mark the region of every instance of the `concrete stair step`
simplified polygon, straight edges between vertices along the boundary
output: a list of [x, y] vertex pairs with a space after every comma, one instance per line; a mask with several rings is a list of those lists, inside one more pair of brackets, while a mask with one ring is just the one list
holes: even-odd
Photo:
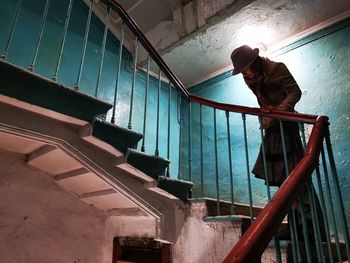
[[104, 141], [113, 146], [122, 152], [126, 153], [128, 148], [132, 148], [132, 149], [136, 148], [138, 143], [143, 137], [143, 135], [128, 129], [122, 128], [118, 126], [100, 119], [95, 118], [93, 122], [93, 128], [92, 135]]
[[126, 156], [127, 163], [138, 169], [152, 178], [157, 181], [158, 187], [182, 200], [186, 202], [191, 196], [191, 190], [193, 186], [193, 183], [188, 181], [169, 178], [164, 176], [166, 169], [169, 165], [170, 161], [161, 157], [156, 156], [152, 156], [132, 149], [128, 149]]
[[186, 202], [191, 196], [193, 184], [192, 182], [183, 180], [173, 179], [164, 176], [160, 176], [158, 179], [158, 187], [168, 192], [182, 200]]
[[142, 152], [137, 151], [129, 148], [126, 154], [126, 162], [143, 172], [149, 176], [151, 176], [153, 179], [158, 180], [158, 177], [163, 175], [165, 174], [165, 170], [169, 164], [171, 162], [170, 161], [164, 158], [157, 156], [152, 156]]
[[106, 114], [108, 110], [112, 108], [112, 105], [96, 98], [82, 93], [73, 89], [65, 87], [55, 82], [35, 74], [29, 71], [11, 64], [0, 59], [0, 93], [20, 100], [58, 112], [87, 121], [91, 122], [95, 116]]

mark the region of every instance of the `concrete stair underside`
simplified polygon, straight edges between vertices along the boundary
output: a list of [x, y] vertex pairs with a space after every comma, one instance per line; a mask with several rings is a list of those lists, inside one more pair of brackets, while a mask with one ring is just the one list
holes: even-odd
[[177, 229], [173, 224], [181, 224], [178, 214], [182, 214], [185, 206], [179, 199], [164, 191], [156, 186], [156, 181], [139, 170], [126, 163], [124, 154], [105, 142], [93, 136], [91, 123], [23, 102], [0, 94], [0, 149], [2, 150], [24, 154], [26, 156], [27, 164], [51, 175], [53, 180], [63, 188], [74, 194], [83, 201], [106, 211], [112, 215], [121, 216], [125, 215], [139, 217], [149, 222], [152, 226], [152, 233], [144, 233], [150, 236], [170, 240], [175, 238]]

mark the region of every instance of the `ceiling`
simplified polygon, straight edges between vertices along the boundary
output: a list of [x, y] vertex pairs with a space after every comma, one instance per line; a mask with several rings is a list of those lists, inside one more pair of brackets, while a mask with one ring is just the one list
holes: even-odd
[[[350, 16], [350, 0], [344, 0], [235, 0], [219, 0], [231, 3], [211, 17], [203, 25], [192, 32], [188, 33], [159, 51], [165, 61], [178, 77], [186, 86], [190, 86], [203, 80], [215, 74], [230, 69], [230, 54], [234, 48], [242, 44], [249, 44], [267, 52], [282, 43], [312, 31], [319, 29], [332, 22]], [[134, 19], [145, 34], [161, 22], [173, 20], [173, 11], [182, 6], [186, 9], [186, 4], [189, 5], [190, 0], [118, 0]], [[218, 0], [199, 0], [195, 2], [203, 2], [210, 9]]]

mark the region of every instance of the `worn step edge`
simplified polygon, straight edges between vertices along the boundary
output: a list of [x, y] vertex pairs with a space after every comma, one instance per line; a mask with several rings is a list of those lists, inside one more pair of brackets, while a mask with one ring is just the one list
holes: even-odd
[[[105, 114], [113, 107], [113, 105], [86, 94], [64, 86], [44, 77], [43, 77], [23, 68], [2, 60], [0, 60], [0, 70], [1, 74], [0, 83], [0, 93], [22, 100], [26, 102], [46, 108], [87, 121], [92, 121], [95, 116]], [[40, 91], [40, 96], [38, 96], [38, 91]], [[86, 105], [83, 108], [82, 105]]]
[[141, 171], [131, 165], [127, 163], [122, 163], [118, 165], [117, 164], [116, 168], [126, 173], [134, 178], [143, 182], [145, 188], [154, 187], [157, 185], [157, 182], [151, 177], [147, 175]]
[[126, 153], [128, 148], [136, 148], [139, 141], [143, 138], [142, 134], [131, 130], [120, 127], [114, 124], [108, 122], [99, 118], [94, 118], [93, 125], [92, 135], [93, 135], [108, 143], [124, 153]]
[[105, 154], [105, 156], [110, 158], [112, 163], [118, 164], [124, 162], [125, 157], [123, 153], [106, 142], [94, 136], [90, 135], [91, 136], [86, 136], [80, 139], [85, 143], [85, 144], [91, 146], [96, 149], [97, 149]]
[[14, 107], [21, 110], [30, 112], [38, 116], [46, 119], [50, 119], [64, 123], [67, 127], [71, 127], [73, 131], [78, 132], [82, 136], [86, 135], [91, 134], [92, 128], [91, 124], [84, 120], [74, 117], [55, 111], [35, 105], [29, 103], [21, 100], [4, 95], [0, 94], [0, 103], [8, 107]]
[[158, 177], [165, 174], [165, 170], [168, 165], [169, 165], [170, 161], [162, 157], [150, 155], [147, 154], [136, 150], [130, 149], [129, 148], [126, 154], [126, 162], [130, 164], [146, 174], [150, 176], [156, 180], [158, 180]]

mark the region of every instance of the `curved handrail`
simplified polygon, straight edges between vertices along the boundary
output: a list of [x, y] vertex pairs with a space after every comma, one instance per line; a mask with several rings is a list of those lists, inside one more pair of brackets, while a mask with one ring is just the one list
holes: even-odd
[[192, 102], [196, 102], [207, 106], [226, 111], [237, 112], [253, 115], [270, 117], [275, 119], [279, 119], [287, 121], [291, 121], [302, 122], [310, 124], [316, 123], [315, 122], [318, 117], [317, 115], [302, 114], [294, 112], [289, 112], [274, 110], [268, 113], [264, 113], [260, 108], [256, 108], [230, 104], [221, 103], [211, 100], [195, 95], [190, 94], [189, 97]]
[[182, 83], [176, 76], [173, 72], [167, 65], [162, 58], [158, 53], [153, 46], [144, 35], [140, 29], [135, 22], [122, 6], [115, 0], [101, 0], [104, 2], [112, 5], [114, 9], [127, 25], [128, 27], [137, 38], [146, 50], [151, 56], [152, 58], [158, 65], [165, 74], [172, 82], [173, 85], [178, 88], [185, 97], [188, 99], [189, 93], [185, 87]]
[[323, 139], [328, 123], [328, 117], [324, 116], [319, 116], [316, 121], [309, 140], [306, 150], [302, 159], [284, 182], [268, 204], [259, 214], [258, 216], [237, 243], [222, 263], [254, 262], [260, 257], [273, 235], [273, 234], [278, 228], [290, 207], [298, 195], [303, 191], [304, 187], [309, 180], [311, 180], [311, 175], [317, 163]]

